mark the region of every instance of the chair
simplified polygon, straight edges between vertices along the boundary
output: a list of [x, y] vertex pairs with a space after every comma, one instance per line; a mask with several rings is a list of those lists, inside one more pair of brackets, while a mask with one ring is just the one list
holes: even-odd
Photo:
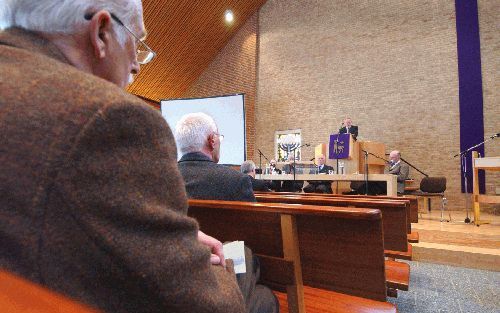
[[448, 211], [449, 216], [449, 220], [445, 220], [443, 215], [447, 204], [447, 200], [444, 193], [446, 189], [446, 177], [424, 177], [420, 183], [420, 190], [415, 191], [413, 194], [417, 196], [417, 198], [423, 198], [424, 204], [432, 198], [436, 197], [441, 198], [442, 205], [441, 206], [441, 216], [440, 221], [443, 222], [443, 221], [450, 222], [451, 220], [451, 215]]

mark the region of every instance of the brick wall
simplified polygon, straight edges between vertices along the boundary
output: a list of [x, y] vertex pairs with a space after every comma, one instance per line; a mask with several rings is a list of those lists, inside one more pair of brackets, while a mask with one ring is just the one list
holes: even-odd
[[240, 93], [245, 93], [245, 111], [247, 146], [247, 158], [253, 159], [255, 136], [255, 106], [256, 84], [257, 35], [258, 13], [255, 13], [245, 24], [222, 50], [214, 60], [198, 79], [182, 97], [199, 97]]
[[[385, 142], [388, 150], [399, 149], [407, 160], [432, 176], [446, 176], [448, 180], [448, 195], [450, 208], [464, 207], [464, 199], [460, 192], [460, 160], [451, 157], [459, 150], [459, 121], [457, 51], [454, 1], [431, 0], [427, 1], [377, 0], [343, 1], [339, 0], [269, 0], [259, 11], [259, 54], [255, 130], [255, 145], [268, 155], [273, 155], [274, 131], [301, 128], [304, 142], [314, 145], [327, 142], [329, 134], [337, 131], [343, 117], [349, 114], [360, 129], [360, 139]], [[499, 129], [498, 80], [498, 46], [499, 42], [498, 21], [498, 0], [479, 0], [485, 101], [485, 134], [495, 133]], [[302, 150], [304, 158], [313, 157], [313, 148]], [[498, 182], [498, 177], [488, 176], [488, 188]], [[490, 143], [486, 150], [500, 156], [499, 150]], [[411, 176], [419, 180], [422, 176], [413, 170]]]

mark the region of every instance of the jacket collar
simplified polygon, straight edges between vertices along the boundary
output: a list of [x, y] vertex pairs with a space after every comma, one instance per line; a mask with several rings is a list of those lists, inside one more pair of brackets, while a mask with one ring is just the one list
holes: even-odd
[[213, 160], [204, 154], [200, 152], [191, 152], [193, 153], [188, 153], [182, 156], [180, 160], [177, 162], [179, 163], [191, 161], [199, 161], [210, 162], [214, 163]]
[[69, 60], [68, 60], [58, 48], [48, 40], [41, 36], [35, 32], [30, 31], [15, 27], [13, 28], [9, 28], [0, 32], [0, 45], [13, 46], [11, 47], [19, 48], [25, 50], [43, 54], [49, 57], [65, 63], [70, 64]]

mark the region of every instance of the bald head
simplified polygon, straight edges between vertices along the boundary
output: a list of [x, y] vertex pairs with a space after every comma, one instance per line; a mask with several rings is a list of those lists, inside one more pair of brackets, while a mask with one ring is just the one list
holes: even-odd
[[401, 158], [400, 152], [398, 150], [394, 150], [390, 152], [390, 159], [392, 163], [393, 164], [394, 164], [400, 161], [400, 156]]
[[319, 165], [324, 165], [325, 163], [325, 156], [322, 154], [320, 154], [316, 156], [316, 164]]

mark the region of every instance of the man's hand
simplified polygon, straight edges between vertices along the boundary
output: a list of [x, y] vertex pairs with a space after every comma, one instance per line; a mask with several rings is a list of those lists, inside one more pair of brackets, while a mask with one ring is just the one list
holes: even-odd
[[221, 242], [216, 239], [212, 237], [207, 235], [201, 231], [198, 231], [198, 241], [203, 244], [209, 247], [211, 251], [211, 264], [215, 265], [219, 265], [219, 264], [225, 267], [226, 266], [223, 251], [223, 246]]

